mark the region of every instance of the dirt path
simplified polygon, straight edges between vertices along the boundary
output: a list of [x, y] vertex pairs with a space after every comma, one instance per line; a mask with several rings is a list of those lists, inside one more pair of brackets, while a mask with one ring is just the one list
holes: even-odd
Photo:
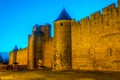
[[120, 80], [120, 73], [109, 73], [93, 72], [53, 72], [50, 70], [40, 70], [36, 71], [29, 71], [15, 72], [9, 71], [11, 72], [0, 72], [0, 78], [3, 80]]

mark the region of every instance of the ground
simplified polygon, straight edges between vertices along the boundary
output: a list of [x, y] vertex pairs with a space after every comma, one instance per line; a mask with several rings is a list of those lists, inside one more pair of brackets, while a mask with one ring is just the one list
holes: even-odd
[[44, 69], [42, 70], [26, 71], [4, 71], [0, 72], [0, 80], [120, 80], [120, 73], [116, 72], [118, 73], [112, 72], [92, 72], [76, 71], [70, 71], [58, 72], [54, 72], [50, 70], [46, 69]]

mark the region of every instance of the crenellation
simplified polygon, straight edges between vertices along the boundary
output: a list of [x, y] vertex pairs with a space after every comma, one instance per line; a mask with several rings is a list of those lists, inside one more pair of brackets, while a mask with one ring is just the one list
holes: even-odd
[[116, 8], [117, 10], [116, 4], [114, 3], [102, 9], [102, 13], [103, 15], [107, 15], [113, 11], [113, 9], [115, 9]]
[[[120, 18], [119, 20], [120, 14], [120, 5], [117, 8], [114, 3], [110, 5], [109, 6], [102, 9], [102, 13], [98, 11], [84, 18], [79, 21], [78, 22], [71, 18], [64, 8], [63, 10], [59, 17], [55, 20], [54, 25], [54, 36], [52, 39], [50, 36], [51, 26], [50, 24], [42, 25], [36, 25], [33, 27], [32, 34], [28, 36], [28, 48], [17, 51], [17, 58], [16, 60], [16, 55], [14, 51], [10, 53], [10, 59], [9, 63], [10, 65], [15, 61], [17, 60], [21, 65], [25, 64], [28, 65], [28, 69], [39, 69], [42, 67], [52, 68], [53, 71], [67, 70], [71, 70], [71, 69], [76, 70], [80, 70], [107, 71], [120, 71], [120, 49], [120, 22], [119, 24]], [[23, 60], [19, 61], [21, 57], [24, 57]], [[118, 0], [118, 4], [119, 4], [120, 4], [120, 0]], [[24, 55], [24, 56], [21, 55], [25, 54]]]
[[85, 34], [80, 34], [84, 36], [85, 36], [89, 34], [90, 22], [89, 17], [86, 17], [84, 18], [80, 21], [81, 25], [80, 29], [81, 31], [80, 32]]
[[90, 20], [95, 20], [101, 17], [101, 11], [98, 11], [90, 15]]
[[84, 26], [89, 24], [89, 17], [87, 17], [83, 18], [80, 22], [81, 26]]
[[[79, 28], [77, 26], [81, 27], [81, 25], [80, 21], [76, 22], [77, 21], [72, 22], [74, 21], [71, 21], [71, 27], [72, 25], [71, 29], [72, 27], [71, 31], [73, 29]], [[77, 28], [75, 28], [75, 27], [76, 27]]]
[[[113, 70], [113, 71], [117, 69], [110, 63], [115, 59], [118, 59], [113, 56], [109, 56], [112, 55], [114, 53], [116, 53], [112, 51], [113, 47], [120, 47], [116, 45], [114, 45], [113, 41], [115, 41], [117, 45], [119, 40], [117, 36], [117, 34], [113, 35], [110, 33], [118, 33], [118, 29], [119, 25], [117, 24], [118, 22], [118, 15], [117, 9], [115, 5], [116, 4], [111, 4], [111, 5], [103, 9], [103, 13], [101, 15], [100, 11], [98, 11], [90, 15], [89, 25], [87, 24], [85, 24], [86, 19], [81, 20], [82, 22], [81, 21], [82, 28], [78, 30], [79, 26], [75, 25], [72, 25], [77, 27], [73, 27], [72, 28], [72, 61], [72, 67], [73, 69], [88, 70], [104, 70], [108, 71]], [[107, 36], [103, 38], [100, 41], [99, 36], [101, 35], [105, 35], [108, 34], [108, 38]], [[101, 62], [102, 63], [98, 64], [100, 60]], [[107, 64], [103, 66], [103, 64]], [[89, 31], [89, 32], [87, 31], [88, 29]], [[107, 60], [108, 58], [110, 60]], [[75, 29], [73, 28], [77, 28]], [[75, 35], [76, 34], [78, 35]], [[91, 56], [88, 56], [89, 55]], [[82, 58], [79, 58], [80, 57]], [[106, 58], [107, 56], [107, 59]]]

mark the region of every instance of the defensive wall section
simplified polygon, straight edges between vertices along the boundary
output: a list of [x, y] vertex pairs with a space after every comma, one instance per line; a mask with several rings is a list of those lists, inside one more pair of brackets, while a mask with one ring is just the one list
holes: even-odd
[[28, 48], [27, 47], [18, 51], [17, 52], [16, 61], [18, 64], [19, 65], [28, 65]]
[[[114, 3], [102, 9], [102, 12], [98, 11], [88, 16], [77, 22], [74, 20], [69, 19], [67, 20], [58, 20], [54, 22], [54, 38], [50, 38], [50, 26], [49, 24], [37, 26], [39, 25], [34, 25], [32, 32], [33, 33], [28, 36], [28, 47], [18, 51], [14, 52], [15, 51], [10, 52], [10, 56], [9, 65], [13, 64], [13, 62], [18, 62], [20, 66], [21, 65], [27, 65], [29, 70], [30, 69], [34, 69], [38, 68], [38, 70], [42, 66], [53, 69], [53, 71], [68, 70], [83, 70], [90, 71], [88, 70], [97, 71], [120, 71], [120, 0], [118, 0], [118, 8]], [[65, 10], [63, 10], [64, 12], [65, 14]]]
[[[77, 22], [74, 20], [71, 21], [71, 25], [72, 45], [72, 69], [83, 70], [91, 70], [108, 71], [120, 71], [120, 53], [120, 16], [120, 7], [115, 7], [117, 6], [113, 3], [107, 7], [102, 9], [102, 13], [99, 11], [96, 12], [85, 18], [84, 18], [78, 22]], [[120, 2], [120, 0], [119, 0], [119, 4]]]

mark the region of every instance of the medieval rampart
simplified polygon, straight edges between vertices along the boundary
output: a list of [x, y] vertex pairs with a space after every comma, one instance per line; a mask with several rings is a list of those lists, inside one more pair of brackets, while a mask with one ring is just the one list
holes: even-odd
[[120, 60], [118, 57], [120, 58], [120, 54], [119, 56], [120, 51], [119, 48], [120, 48], [119, 43], [120, 45], [120, 33], [119, 18], [119, 14], [118, 7], [114, 4], [112, 4], [107, 7], [102, 9], [102, 13], [99, 11], [96, 12], [90, 15], [90, 17], [83, 18], [81, 21], [77, 22], [73, 20], [72, 21], [71, 25], [72, 45], [72, 67], [73, 69], [86, 70], [94, 70], [111, 71], [115, 71], [119, 69], [120, 70], [118, 67], [120, 64], [118, 63]]
[[28, 59], [28, 48], [24, 48], [24, 49], [17, 51], [17, 54], [16, 61], [18, 64], [19, 65], [28, 65], [28, 61], [27, 63]]

